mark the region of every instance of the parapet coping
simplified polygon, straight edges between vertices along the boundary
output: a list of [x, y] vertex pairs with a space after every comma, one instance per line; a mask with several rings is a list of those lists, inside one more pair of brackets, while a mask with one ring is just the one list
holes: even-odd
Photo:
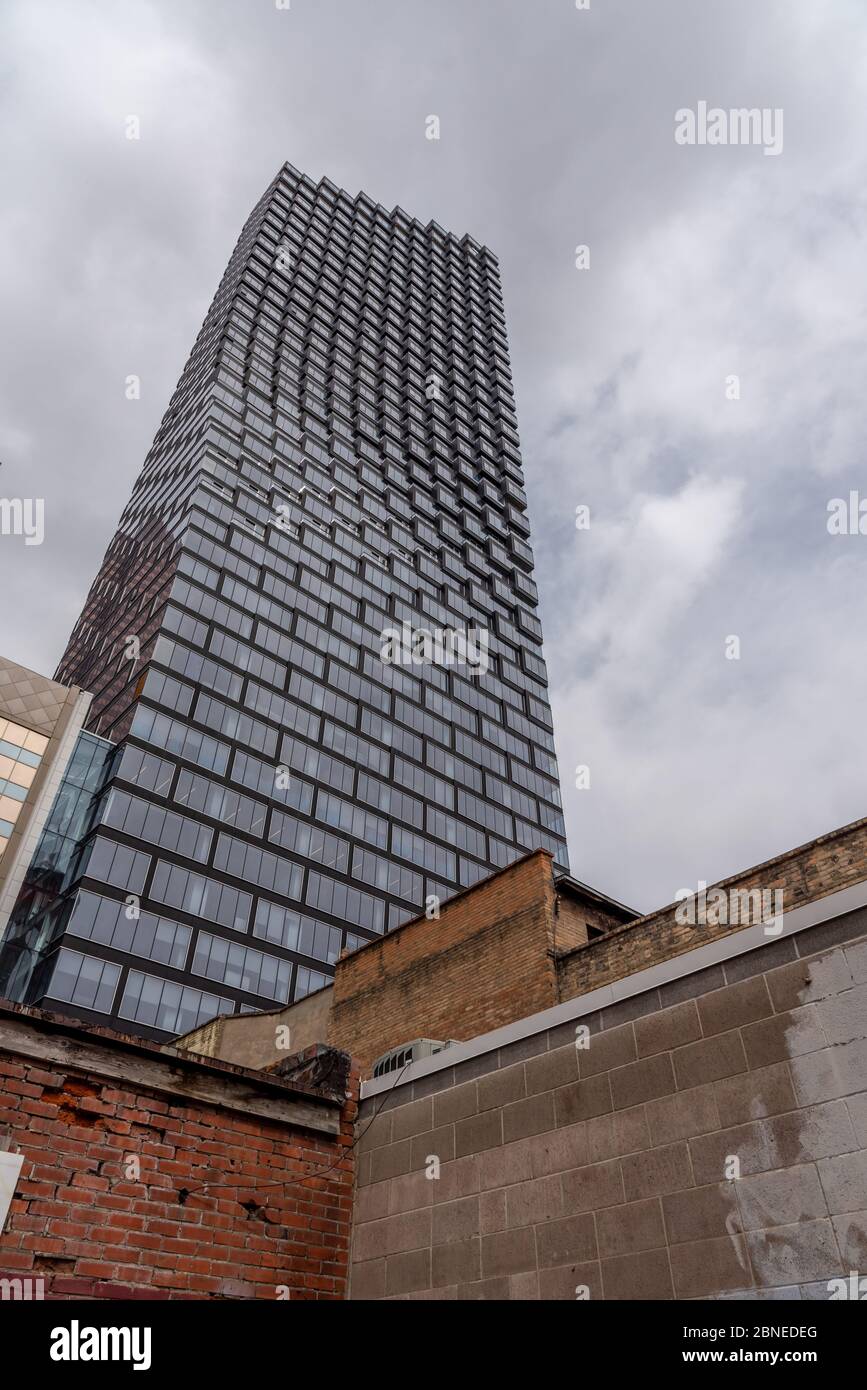
[[523, 1039], [598, 1011], [615, 1003], [704, 970], [867, 905], [867, 879], [782, 914], [782, 931], [769, 934], [763, 924], [737, 930], [721, 938], [552, 1007], [466, 1041], [453, 1044], [433, 1056], [412, 1063], [396, 1081], [393, 1073], [363, 1081], [360, 1099], [367, 1099]]

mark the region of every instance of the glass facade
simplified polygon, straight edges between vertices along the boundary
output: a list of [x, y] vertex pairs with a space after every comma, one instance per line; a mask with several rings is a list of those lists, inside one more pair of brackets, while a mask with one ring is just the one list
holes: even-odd
[[39, 971], [41, 996], [160, 1038], [218, 1011], [272, 1007], [327, 982], [338, 952], [381, 934], [540, 845], [568, 868], [497, 260], [484, 246], [299, 174], [287, 164], [278, 174], [247, 221], [56, 674], [94, 694], [89, 728], [116, 746], [76, 869], [74, 904], [65, 906], [54, 979]]

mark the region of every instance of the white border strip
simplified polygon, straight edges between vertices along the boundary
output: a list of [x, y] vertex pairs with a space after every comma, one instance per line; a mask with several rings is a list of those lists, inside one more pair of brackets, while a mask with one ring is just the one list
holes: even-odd
[[820, 898], [784, 914], [781, 931], [771, 936], [761, 924], [730, 933], [714, 941], [555, 1006], [464, 1042], [456, 1043], [436, 1054], [413, 1063], [402, 1073], [398, 1084], [393, 1073], [363, 1081], [360, 1098], [364, 1100], [509, 1044], [597, 1011], [602, 1008], [759, 948], [867, 905], [867, 881], [862, 881], [847, 888]]

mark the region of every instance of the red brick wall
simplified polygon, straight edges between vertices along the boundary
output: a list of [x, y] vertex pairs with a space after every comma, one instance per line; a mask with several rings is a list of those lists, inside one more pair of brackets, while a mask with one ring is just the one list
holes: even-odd
[[[9, 1052], [0, 1052], [0, 1135], [5, 1149], [20, 1147], [25, 1160], [0, 1245], [0, 1274], [44, 1278], [47, 1298], [278, 1298], [278, 1286], [288, 1286], [290, 1299], [339, 1299], [344, 1298], [351, 1209], [353, 1099], [343, 1110], [340, 1136], [331, 1138], [213, 1104], [189, 1101], [62, 1067], [55, 1069]], [[127, 1159], [139, 1159], [140, 1180], [129, 1180]]]
[[478, 886], [444, 904], [439, 920], [420, 919], [341, 960], [336, 971], [329, 1043], [350, 1052], [367, 1069], [382, 1052], [418, 1037], [464, 1040], [555, 1004], [553, 885], [550, 854], [540, 849]]

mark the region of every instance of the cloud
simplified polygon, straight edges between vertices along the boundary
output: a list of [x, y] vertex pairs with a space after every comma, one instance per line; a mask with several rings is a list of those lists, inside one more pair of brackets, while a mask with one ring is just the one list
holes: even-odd
[[[867, 538], [827, 536], [826, 504], [864, 479], [867, 288], [864, 278], [867, 13], [860, 0], [828, 0], [822, 7], [735, 0], [723, 7], [613, 0], [580, 13], [569, 2], [378, 0], [294, 0], [290, 10], [219, 0], [114, 5], [104, 0], [6, 0], [0, 20], [3, 59], [0, 236], [0, 455], [4, 493], [46, 498], [46, 542], [40, 549], [0, 544], [4, 654], [44, 671], [53, 670], [248, 212], [282, 160], [491, 244], [501, 261], [574, 873], [616, 896], [649, 908], [686, 886], [756, 862], [862, 814], [865, 763], [853, 737], [864, 702], [863, 595], [867, 590]], [[673, 113], [702, 99], [724, 107], [783, 107], [785, 151], [769, 160], [757, 149], [676, 146]], [[125, 115], [141, 115], [142, 140], [124, 139]], [[590, 792], [573, 787], [577, 762], [592, 767]], [[574, 507], [591, 506], [591, 531], [575, 532]], [[442, 140], [424, 140], [427, 114], [442, 117]], [[141, 376], [142, 400], [124, 399], [126, 374]], [[591, 245], [591, 270], [575, 270], [575, 245]], [[725, 660], [725, 635], [741, 636], [741, 660]], [[739, 377], [740, 399], [726, 397], [730, 376]]]

